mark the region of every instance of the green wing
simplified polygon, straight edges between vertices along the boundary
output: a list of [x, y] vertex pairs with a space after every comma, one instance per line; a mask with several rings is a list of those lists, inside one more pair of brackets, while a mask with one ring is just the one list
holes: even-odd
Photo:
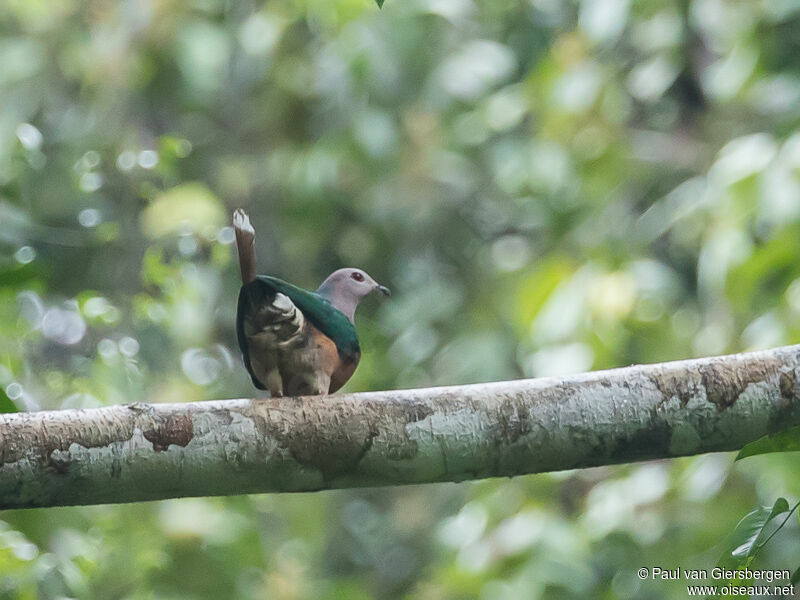
[[266, 390], [266, 386], [255, 376], [252, 369], [249, 354], [249, 349], [244, 329], [244, 322], [245, 316], [249, 309], [251, 301], [248, 286], [243, 285], [239, 293], [237, 308], [236, 323], [236, 330], [239, 347], [243, 357], [244, 363], [254, 385], [257, 389]]
[[[298, 287], [274, 277], [260, 275], [257, 279], [243, 287], [241, 291], [250, 286], [258, 286], [259, 290], [251, 290], [258, 293], [250, 295], [271, 300], [277, 292], [284, 294], [300, 309], [306, 319], [335, 343], [342, 357], [351, 359], [358, 356], [360, 349], [355, 328], [346, 315], [332, 306], [330, 302], [313, 292]], [[240, 293], [239, 309], [237, 313], [237, 330], [240, 346], [247, 362], [247, 350], [243, 338], [243, 321], [246, 308]]]

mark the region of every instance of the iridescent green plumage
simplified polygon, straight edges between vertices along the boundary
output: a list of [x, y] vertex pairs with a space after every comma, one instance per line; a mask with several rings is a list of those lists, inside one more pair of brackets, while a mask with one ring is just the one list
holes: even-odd
[[238, 342], [243, 355], [245, 364], [256, 386], [265, 390], [265, 383], [258, 380], [253, 371], [250, 360], [248, 343], [244, 327], [245, 318], [264, 304], [273, 302], [278, 293], [285, 295], [302, 312], [303, 317], [333, 342], [343, 360], [358, 360], [360, 350], [355, 327], [346, 315], [331, 305], [329, 301], [314, 292], [300, 288], [275, 277], [259, 275], [251, 282], [242, 286], [239, 296], [236, 325]]

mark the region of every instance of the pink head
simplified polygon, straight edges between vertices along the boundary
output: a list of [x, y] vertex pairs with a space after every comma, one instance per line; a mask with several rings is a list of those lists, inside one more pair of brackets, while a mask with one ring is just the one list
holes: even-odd
[[317, 290], [318, 294], [330, 301], [333, 306], [345, 314], [353, 322], [356, 306], [363, 297], [377, 290], [385, 296], [390, 296], [390, 290], [386, 287], [377, 283], [363, 270], [355, 268], [343, 268], [335, 271], [327, 277]]

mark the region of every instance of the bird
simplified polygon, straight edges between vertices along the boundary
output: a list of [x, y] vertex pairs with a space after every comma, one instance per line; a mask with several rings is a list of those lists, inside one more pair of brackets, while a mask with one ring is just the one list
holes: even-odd
[[238, 298], [236, 325], [237, 338], [245, 366], [255, 387], [260, 390], [268, 390], [272, 397], [332, 394], [341, 388], [352, 376], [360, 360], [361, 352], [354, 323], [354, 314], [360, 299], [374, 292], [390, 297], [390, 290], [377, 282], [364, 271], [357, 268], [340, 268], [329, 275], [315, 291], [307, 290], [272, 276], [256, 274], [255, 231], [245, 210], [238, 209], [232, 214], [242, 285]]

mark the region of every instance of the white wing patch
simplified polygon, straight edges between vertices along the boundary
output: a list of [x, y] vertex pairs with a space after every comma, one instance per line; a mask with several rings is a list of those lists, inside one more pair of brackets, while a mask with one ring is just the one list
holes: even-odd
[[288, 312], [291, 310], [296, 310], [296, 308], [292, 301], [285, 294], [278, 292], [272, 304], [275, 309], [281, 312]]
[[303, 314], [285, 294], [277, 293], [271, 303], [262, 307], [245, 321], [245, 333], [251, 344], [262, 352], [270, 353], [270, 348], [275, 349], [280, 346], [286, 346], [300, 340], [305, 326], [305, 320]]

